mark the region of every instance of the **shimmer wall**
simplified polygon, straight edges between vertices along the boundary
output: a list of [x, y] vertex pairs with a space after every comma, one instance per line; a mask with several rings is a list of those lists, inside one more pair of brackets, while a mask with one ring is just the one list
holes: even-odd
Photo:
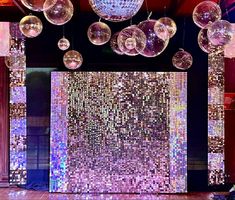
[[187, 191], [187, 112], [187, 74], [182, 72], [172, 73], [148, 72], [77, 72], [73, 73], [65, 72], [52, 72], [51, 95], [51, 138], [50, 167], [50, 192], [109, 193], [151, 193], [162, 192], [171, 193]]
[[209, 54], [208, 66], [209, 64], [208, 81], [208, 165], [209, 181], [209, 185], [216, 185], [225, 183], [225, 179], [224, 174], [225, 176], [224, 155], [224, 58], [223, 54], [215, 53]]
[[26, 184], [26, 97], [25, 76], [26, 70], [25, 47], [25, 42], [24, 38], [20, 32], [18, 27], [18, 23], [10, 23], [10, 36], [11, 34], [10, 43], [10, 55], [4, 60], [11, 66], [9, 70], [10, 72], [10, 108], [9, 112], [10, 118], [10, 184]]

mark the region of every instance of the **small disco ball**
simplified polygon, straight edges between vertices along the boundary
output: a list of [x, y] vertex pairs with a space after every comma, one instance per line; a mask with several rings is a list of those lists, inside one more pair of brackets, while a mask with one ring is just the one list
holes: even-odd
[[90, 3], [91, 7], [96, 14], [102, 18], [109, 21], [118, 22], [130, 19], [131, 18], [138, 12], [142, 5], [144, 1], [145, 0], [108, 0], [110, 1], [104, 0], [89, 0], [89, 5]]
[[91, 24], [88, 29], [87, 34], [89, 40], [92, 44], [97, 45], [102, 45], [106, 43], [110, 40], [111, 36], [111, 30], [108, 25], [102, 22], [96, 22], [92, 24]]
[[120, 32], [115, 32], [117, 33], [113, 34], [110, 40], [110, 46], [113, 51], [119, 55], [123, 55], [124, 54], [120, 49], [118, 46], [117, 39], [118, 36]]
[[22, 18], [19, 24], [19, 28], [22, 34], [27, 37], [29, 38], [33, 38], [38, 36], [42, 31], [43, 27], [41, 20], [37, 17], [32, 15], [29, 15]]
[[216, 3], [212, 1], [203, 1], [196, 6], [193, 11], [193, 20], [195, 24], [201, 28], [203, 28], [210, 22], [214, 22], [221, 19], [221, 13], [222, 13], [219, 5]]
[[70, 46], [70, 44], [69, 40], [64, 37], [62, 37], [58, 42], [57, 44], [59, 49], [65, 51], [63, 50], [67, 50]]
[[218, 45], [223, 46], [227, 44], [232, 40], [233, 36], [233, 29], [231, 23], [225, 20], [218, 20], [213, 23], [209, 25], [207, 35], [210, 42], [214, 45]]
[[79, 68], [82, 65], [83, 61], [82, 55], [78, 52], [74, 50], [69, 50], [71, 51], [66, 52], [63, 57], [63, 61], [66, 68], [67, 67], [69, 69], [70, 69], [74, 70]]
[[165, 25], [160, 22], [157, 20], [154, 26], [154, 31], [159, 38], [165, 41], [165, 40], [169, 40], [169, 33]]
[[47, 10], [51, 8], [56, 2], [56, 0], [35, 0], [37, 1], [33, 0], [21, 0], [22, 4], [29, 9], [35, 11], [39, 12]]
[[201, 29], [198, 35], [198, 40], [197, 38], [199, 46], [204, 52], [209, 53], [216, 52], [220, 53], [218, 52], [222, 52], [224, 51], [224, 47], [222, 46], [217, 46], [212, 44], [209, 40], [207, 34], [208, 30], [207, 25], [205, 28]]
[[143, 31], [139, 29], [136, 25], [133, 25], [123, 29], [119, 34], [117, 40], [118, 46], [121, 51], [127, 55], [132, 56], [138, 55], [145, 47], [146, 43], [146, 37]]
[[155, 57], [163, 52], [167, 46], [169, 42], [169, 38], [168, 40], [163, 40], [157, 36], [157, 35], [154, 30], [154, 27], [156, 23], [156, 20], [145, 20], [147, 21], [140, 22], [138, 26], [144, 33], [146, 36], [146, 45], [144, 49], [140, 52], [140, 54], [146, 57]]
[[57, 0], [57, 2], [49, 9], [45, 11], [43, 11], [45, 18], [51, 23], [55, 25], [62, 25], [68, 22], [72, 18], [74, 10], [72, 2], [69, 0]]
[[182, 49], [179, 50], [181, 51], [176, 52], [173, 57], [172, 60], [172, 62], [173, 66], [174, 66], [179, 69], [184, 70], [185, 70], [191, 67], [193, 63], [193, 59], [191, 55], [191, 54], [186, 51], [185, 51]]
[[26, 65], [26, 56], [24, 55], [12, 55], [5, 57], [5, 65], [10, 69], [24, 69]]
[[[167, 17], [163, 17], [157, 20], [158, 23], [155, 24], [155, 25], [157, 29], [157, 24], [160, 23], [164, 25], [165, 25], [166, 28], [168, 32], [170, 38], [172, 38], [175, 34], [177, 30], [177, 28], [176, 24], [171, 18]], [[154, 28], [154, 29], [156, 33], [155, 26]]]

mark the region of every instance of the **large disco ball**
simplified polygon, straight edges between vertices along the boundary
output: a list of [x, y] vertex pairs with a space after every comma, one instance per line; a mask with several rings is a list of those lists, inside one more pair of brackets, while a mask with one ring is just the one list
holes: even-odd
[[232, 40], [233, 34], [233, 29], [231, 23], [225, 20], [218, 20], [208, 26], [208, 33], [207, 31], [208, 38], [213, 45], [218, 45], [222, 46], [227, 44]]
[[55, 4], [57, 0], [21, 0], [22, 4], [27, 7], [27, 8], [31, 10], [41, 12], [39, 11], [44, 11], [49, 9]]
[[63, 50], [67, 50], [70, 46], [70, 44], [69, 40], [64, 37], [62, 37], [58, 42], [57, 44], [59, 49], [65, 51]]
[[221, 11], [220, 6], [216, 3], [212, 1], [203, 1], [196, 6], [193, 11], [193, 20], [195, 24], [201, 28], [203, 28], [210, 22], [214, 22], [217, 20], [221, 19]]
[[113, 34], [110, 40], [110, 46], [113, 51], [119, 55], [123, 55], [124, 54], [120, 49], [118, 45], [117, 38], [120, 32], [115, 32], [117, 33]]
[[224, 49], [224, 47], [222, 46], [217, 46], [212, 44], [209, 40], [207, 34], [208, 30], [207, 25], [206, 27], [200, 30], [198, 36], [198, 42], [199, 46], [203, 51], [207, 53], [218, 52], [218, 53], [223, 51]]
[[63, 61], [66, 68], [67, 67], [69, 69], [70, 69], [74, 70], [79, 68], [82, 65], [83, 61], [82, 55], [78, 52], [74, 50], [69, 50], [71, 51], [66, 52], [63, 57]]
[[5, 57], [5, 63], [8, 68], [13, 69], [24, 69], [26, 65], [26, 56], [22, 54], [20, 55], [12, 55]]
[[193, 59], [191, 55], [191, 54], [186, 51], [185, 51], [182, 49], [179, 50], [179, 51], [175, 53], [172, 59], [172, 64], [177, 68], [183, 70], [185, 70], [191, 67], [193, 63]]
[[177, 30], [177, 28], [176, 24], [171, 18], [167, 17], [163, 17], [159, 19], [158, 19], [156, 24], [155, 24], [154, 30], [156, 31], [154, 32], [158, 31], [156, 30], [155, 29], [157, 29], [159, 22], [160, 23], [164, 25], [165, 25], [166, 28], [168, 32], [170, 38], [172, 38], [175, 34]]
[[27, 37], [29, 38], [33, 38], [38, 36], [42, 31], [43, 27], [41, 20], [37, 17], [32, 15], [29, 15], [22, 18], [19, 24], [19, 28], [22, 34]]
[[137, 55], [142, 51], [143, 51], [146, 45], [146, 37], [143, 31], [139, 29], [136, 25], [133, 25], [123, 29], [119, 34], [117, 40], [118, 45], [119, 49], [127, 55], [133, 56]]
[[157, 36], [157, 35], [154, 30], [154, 27], [156, 23], [156, 20], [145, 20], [147, 21], [140, 22], [138, 26], [145, 34], [146, 36], [146, 45], [144, 49], [139, 53], [142, 55], [146, 57], [154, 57], [160, 54], [164, 51], [167, 46], [169, 42], [169, 38], [168, 40], [163, 40]]
[[109, 21], [117, 22], [127, 20], [131, 18], [138, 12], [142, 5], [144, 1], [145, 0], [89, 0], [89, 2], [94, 12], [102, 18]]
[[106, 43], [110, 40], [111, 36], [111, 30], [108, 25], [102, 22], [96, 22], [92, 24], [91, 24], [88, 29], [87, 34], [89, 40], [92, 44], [97, 45], [102, 45]]
[[55, 25], [62, 25], [66, 23], [72, 18], [74, 10], [73, 5], [70, 0], [57, 0], [57, 1], [54, 6], [49, 9], [45, 11], [43, 11], [45, 18], [51, 23]]

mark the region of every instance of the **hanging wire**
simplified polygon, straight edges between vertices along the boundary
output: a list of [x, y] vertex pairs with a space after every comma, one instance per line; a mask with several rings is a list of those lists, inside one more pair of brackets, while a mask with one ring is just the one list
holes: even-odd
[[147, 0], [145, 0], [145, 4], [147, 13], [148, 20], [150, 16], [149, 17], [150, 13]]
[[99, 22], [101, 22], [101, 16], [99, 19]]
[[130, 20], [130, 26], [132, 26], [132, 17]]
[[63, 38], [65, 37], [65, 29], [64, 24], [62, 28]]
[[149, 21], [152, 14], [152, 10], [149, 14], [147, 19], [148, 19]]
[[164, 17], [166, 17], [166, 9], [167, 7], [165, 3], [164, 8]]
[[185, 42], [186, 28], [186, 17], [184, 17], [183, 28], [183, 33], [182, 44], [182, 48], [184, 48]]

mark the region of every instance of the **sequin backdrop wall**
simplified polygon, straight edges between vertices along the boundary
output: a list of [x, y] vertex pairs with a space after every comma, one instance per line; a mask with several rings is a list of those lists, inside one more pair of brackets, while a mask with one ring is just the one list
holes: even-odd
[[117, 193], [149, 193], [164, 192], [171, 193], [187, 191], [187, 93], [187, 74], [183, 72], [172, 73], [158, 72], [79, 72], [72, 73], [68, 72], [52, 72], [51, 97], [51, 138], [50, 167], [50, 192]]
[[209, 185], [217, 185], [225, 183], [225, 169], [224, 158], [225, 160], [224, 153], [224, 58], [223, 54], [215, 53], [210, 53], [208, 59], [208, 70], [209, 68], [208, 75], [208, 161]]
[[13, 185], [17, 184], [20, 185], [26, 183], [26, 95], [25, 78], [26, 70], [25, 47], [25, 39], [21, 33], [19, 29], [18, 23], [10, 23], [10, 32], [11, 36], [10, 41], [11, 41], [10, 52], [7, 62], [12, 66], [14, 66], [9, 69], [10, 73], [10, 108], [9, 112], [10, 116], [10, 184]]

